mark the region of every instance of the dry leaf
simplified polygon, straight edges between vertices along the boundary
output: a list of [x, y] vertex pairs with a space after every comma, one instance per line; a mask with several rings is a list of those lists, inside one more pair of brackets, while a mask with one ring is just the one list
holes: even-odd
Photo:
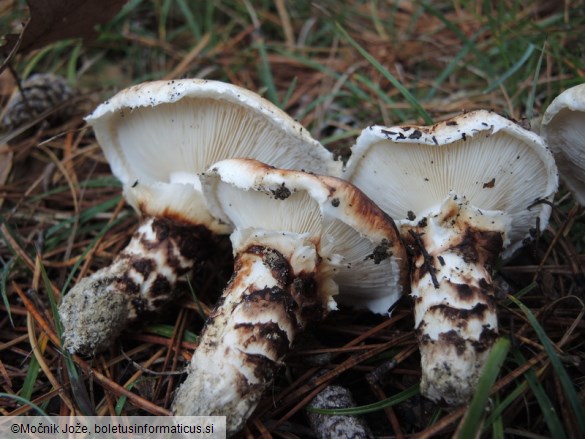
[[[94, 39], [98, 36], [98, 32], [94, 29], [96, 25], [105, 23], [112, 19], [115, 15], [126, 2], [126, 0], [27, 0], [30, 11], [30, 20], [24, 31], [18, 52], [26, 53], [32, 50], [41, 48], [50, 43], [71, 38], [81, 38], [86, 41]], [[5, 34], [6, 43], [0, 49], [0, 53], [7, 56], [17, 43], [20, 35], [16, 34]]]

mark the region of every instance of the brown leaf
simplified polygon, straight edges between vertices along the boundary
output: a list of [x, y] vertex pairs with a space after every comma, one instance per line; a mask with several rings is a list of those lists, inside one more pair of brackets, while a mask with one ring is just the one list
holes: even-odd
[[[32, 50], [41, 48], [50, 43], [71, 38], [81, 38], [86, 41], [94, 39], [98, 36], [98, 32], [94, 29], [96, 25], [108, 22], [126, 2], [126, 0], [26, 0], [30, 10], [30, 21], [23, 32], [18, 53], [26, 53]], [[6, 43], [0, 48], [0, 52], [4, 55], [8, 55], [17, 43], [20, 35], [16, 34], [5, 34]]]

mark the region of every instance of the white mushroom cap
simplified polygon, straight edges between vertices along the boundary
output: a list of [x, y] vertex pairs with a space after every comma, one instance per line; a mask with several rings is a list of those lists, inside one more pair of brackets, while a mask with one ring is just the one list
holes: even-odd
[[566, 90], [554, 99], [547, 109], [543, 117], [540, 130], [541, 135], [552, 149], [563, 180], [571, 191], [575, 194], [575, 198], [581, 205], [585, 206], [585, 84], [581, 84]]
[[[125, 192], [128, 196], [141, 186], [160, 182], [189, 184], [199, 189], [197, 174], [218, 160], [235, 157], [252, 157], [277, 166], [323, 173], [339, 174], [341, 165], [333, 160], [332, 155], [301, 126], [280, 109], [251, 91], [224, 82], [196, 79], [146, 82], [123, 90], [97, 108], [86, 120], [92, 127], [115, 176], [125, 185]], [[139, 199], [143, 193], [138, 190], [132, 197]], [[168, 204], [176, 204], [176, 200], [171, 196]]]
[[401, 295], [407, 276], [407, 264], [405, 251], [394, 222], [357, 188], [350, 184], [337, 178], [315, 175], [297, 171], [277, 169], [254, 160], [231, 159], [216, 163], [201, 178], [204, 193], [211, 213], [222, 221], [232, 223], [236, 231], [232, 236], [234, 248], [238, 248], [239, 241], [250, 234], [264, 231], [302, 234], [315, 244], [321, 257], [333, 268], [333, 280], [339, 285], [339, 301], [355, 307], [366, 308], [379, 313], [386, 313], [388, 309]]
[[360, 188], [394, 219], [404, 218], [412, 211], [419, 219], [436, 211], [447, 195], [453, 193], [466, 197], [470, 204], [480, 209], [503, 211], [512, 217], [509, 244], [502, 256], [508, 257], [519, 247], [539, 218], [541, 230], [547, 225], [551, 209], [547, 201], [552, 200], [558, 184], [558, 176], [553, 156], [539, 136], [493, 112], [481, 110], [467, 113], [431, 126], [369, 127], [363, 130], [353, 148], [343, 177]]

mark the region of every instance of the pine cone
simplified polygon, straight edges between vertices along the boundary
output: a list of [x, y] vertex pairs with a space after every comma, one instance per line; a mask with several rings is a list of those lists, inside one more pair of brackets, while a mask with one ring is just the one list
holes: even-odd
[[[14, 129], [31, 121], [36, 117], [48, 110], [55, 107], [72, 98], [75, 94], [75, 90], [69, 86], [64, 78], [50, 73], [39, 73], [31, 76], [23, 82], [22, 86], [23, 94], [18, 89], [14, 92], [6, 106], [2, 120], [2, 128], [9, 130]], [[46, 119], [50, 125], [54, 125], [60, 122], [72, 112], [69, 106], [58, 110], [48, 115]], [[24, 93], [26, 99], [22, 98]]]

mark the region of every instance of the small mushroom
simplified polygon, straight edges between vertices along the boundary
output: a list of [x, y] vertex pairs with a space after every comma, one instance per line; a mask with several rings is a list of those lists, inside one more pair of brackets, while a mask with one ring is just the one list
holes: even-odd
[[550, 204], [558, 185], [557, 170], [551, 153], [539, 136], [492, 112], [480, 110], [464, 114], [431, 126], [368, 127], [363, 131], [356, 142], [344, 173], [345, 178], [360, 188], [393, 218], [405, 218], [396, 222], [414, 254], [411, 275], [411, 288], [415, 303], [415, 325], [421, 353], [422, 373], [421, 392], [434, 401], [443, 401], [451, 405], [464, 404], [472, 396], [484, 363], [498, 333], [492, 271], [498, 256], [507, 258], [529, 238], [531, 229], [537, 226], [542, 230], [547, 225], [551, 209]]
[[110, 265], [81, 280], [64, 298], [59, 309], [64, 328], [64, 346], [73, 353], [92, 354], [106, 348], [126, 326], [147, 312], [155, 311], [175, 297], [177, 284], [189, 274], [196, 261], [206, 257], [210, 249], [209, 241], [213, 234], [230, 233], [231, 226], [215, 219], [209, 214], [202, 197], [197, 174], [218, 160], [231, 157], [253, 157], [275, 165], [324, 173], [338, 173], [340, 165], [332, 160], [332, 155], [301, 126], [279, 109], [253, 92], [222, 82], [193, 79], [147, 82], [124, 90], [99, 106], [86, 120], [92, 127], [115, 176], [123, 183], [125, 198], [142, 217], [142, 223], [128, 245]]
[[188, 377], [178, 390], [173, 406], [176, 415], [227, 415], [227, 431], [232, 434], [241, 429], [272, 380], [295, 338], [307, 325], [322, 320], [328, 312], [336, 308], [336, 301], [384, 314], [401, 295], [407, 276], [405, 251], [394, 222], [358, 189], [343, 180], [296, 171], [276, 169], [256, 161], [235, 159], [217, 162], [201, 178], [210, 211], [219, 219], [234, 226], [231, 236], [235, 257], [234, 273], [204, 328], [192, 360]]
[[546, 110], [541, 123], [540, 133], [552, 150], [559, 168], [561, 178], [566, 185], [574, 194], [577, 201], [580, 205], [585, 206], [585, 84], [580, 84], [564, 91], [553, 100]]

